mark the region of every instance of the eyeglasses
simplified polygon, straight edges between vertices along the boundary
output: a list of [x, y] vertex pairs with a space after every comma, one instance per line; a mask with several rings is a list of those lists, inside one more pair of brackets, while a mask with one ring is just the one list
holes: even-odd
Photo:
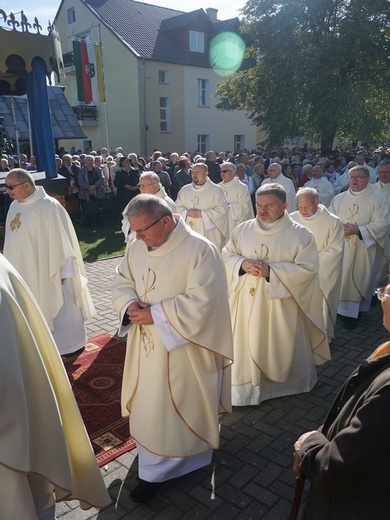
[[13, 185], [9, 185], [5, 184], [6, 189], [10, 190], [10, 191], [14, 190], [14, 188], [20, 185], [25, 184], [26, 181]]
[[384, 290], [381, 290], [379, 289], [375, 291], [375, 293], [378, 299], [381, 301], [385, 300], [386, 298], [390, 298], [390, 295], [385, 293]]
[[132, 230], [133, 232], [137, 234], [144, 233], [160, 221], [165, 216], [161, 217], [157, 220], [145, 228], [144, 229]]
[[143, 188], [154, 185], [155, 184], [157, 183], [148, 183], [150, 184], [146, 184], [140, 185], [142, 184], [137, 184], [138, 189], [139, 188]]
[[220, 171], [222, 172], [220, 173], [224, 173], [234, 171], [230, 169], [225, 169]]
[[366, 179], [370, 176], [350, 176], [349, 179], [352, 180], [359, 179], [357, 180]]

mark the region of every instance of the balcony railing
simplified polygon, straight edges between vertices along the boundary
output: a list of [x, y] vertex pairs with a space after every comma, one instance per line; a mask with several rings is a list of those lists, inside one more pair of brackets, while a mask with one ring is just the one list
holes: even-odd
[[80, 121], [96, 121], [98, 117], [98, 113], [97, 108], [95, 105], [81, 105], [77, 106], [72, 107], [77, 119]]

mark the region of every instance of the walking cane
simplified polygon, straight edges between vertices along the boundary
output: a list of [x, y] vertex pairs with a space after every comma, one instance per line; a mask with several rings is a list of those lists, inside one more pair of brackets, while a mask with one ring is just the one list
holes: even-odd
[[297, 520], [300, 504], [303, 491], [306, 478], [303, 472], [301, 470], [296, 478], [296, 482], [295, 493], [293, 502], [290, 514], [290, 520]]

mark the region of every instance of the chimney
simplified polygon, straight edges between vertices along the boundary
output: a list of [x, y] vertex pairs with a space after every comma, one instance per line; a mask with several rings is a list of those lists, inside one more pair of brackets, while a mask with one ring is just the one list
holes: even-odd
[[210, 8], [206, 8], [206, 12], [208, 16], [213, 23], [215, 23], [219, 20], [217, 20], [218, 9], [209, 7]]

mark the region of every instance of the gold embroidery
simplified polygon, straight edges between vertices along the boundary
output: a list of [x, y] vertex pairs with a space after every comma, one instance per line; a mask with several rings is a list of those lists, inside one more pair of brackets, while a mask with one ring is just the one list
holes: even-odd
[[[349, 210], [350, 216], [346, 219], [348, 224], [350, 224], [357, 225], [355, 217], [358, 215], [359, 211], [359, 207], [357, 204], [353, 204], [351, 209], [350, 207]], [[347, 242], [346, 242], [349, 247], [354, 247], [357, 240], [357, 235], [349, 235], [345, 237]]]
[[17, 214], [16, 212], [15, 218], [11, 221], [10, 225], [10, 229], [13, 233], [13, 231], [18, 231], [22, 224], [20, 218], [21, 214], [19, 211]]
[[[146, 278], [142, 274], [142, 279], [144, 286], [144, 292], [140, 299], [142, 301], [147, 303], [148, 297], [148, 293], [155, 289], [156, 278], [156, 274], [152, 269], [148, 268]], [[141, 341], [147, 357], [148, 357], [151, 351], [155, 349], [155, 347], [152, 336], [147, 326], [139, 325], [140, 332], [141, 336]]]
[[[255, 255], [258, 261], [264, 261], [268, 260], [269, 248], [265, 244], [261, 244], [260, 249], [260, 254], [258, 253], [256, 249], [255, 250]], [[259, 282], [259, 277], [256, 277], [254, 282], [250, 285], [249, 292], [250, 296], [254, 296], [256, 292]]]

